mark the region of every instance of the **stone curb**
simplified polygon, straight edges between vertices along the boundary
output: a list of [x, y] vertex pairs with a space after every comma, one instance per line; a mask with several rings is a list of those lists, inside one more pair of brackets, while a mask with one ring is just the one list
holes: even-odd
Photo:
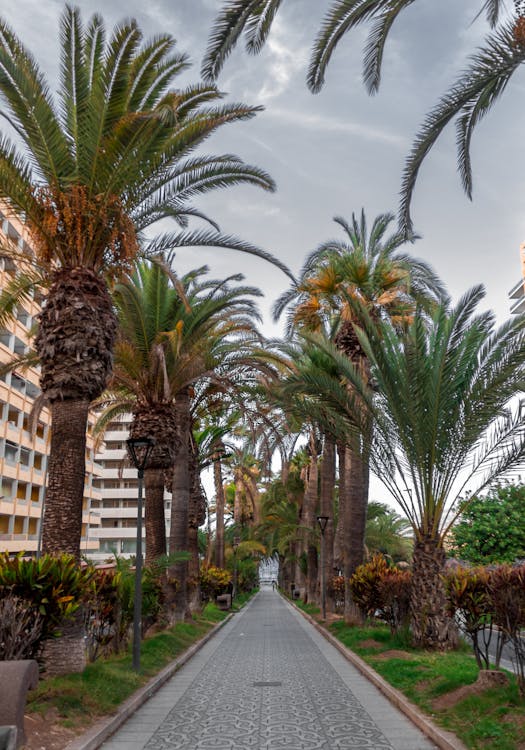
[[334, 636], [308, 614], [302, 610], [281, 594], [284, 600], [305, 618], [327, 640], [372, 683], [429, 738], [442, 750], [467, 750], [466, 746], [452, 733], [442, 729], [433, 723], [420, 709], [410, 702], [401, 692], [390, 685], [362, 659], [343, 644]]
[[115, 715], [100, 720], [84, 733], [73, 740], [66, 746], [65, 750], [96, 750], [112, 735], [148, 700], [189, 660], [236, 614], [232, 611], [225, 619], [218, 623], [200, 639], [156, 675], [144, 686], [134, 693], [119, 706]]

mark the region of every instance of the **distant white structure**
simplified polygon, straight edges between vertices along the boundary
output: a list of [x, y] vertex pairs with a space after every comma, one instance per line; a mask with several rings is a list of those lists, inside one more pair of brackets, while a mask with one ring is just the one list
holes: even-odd
[[274, 557], [266, 558], [260, 561], [259, 566], [259, 581], [260, 585], [270, 584], [274, 581], [278, 582], [279, 564], [278, 556], [276, 554]]

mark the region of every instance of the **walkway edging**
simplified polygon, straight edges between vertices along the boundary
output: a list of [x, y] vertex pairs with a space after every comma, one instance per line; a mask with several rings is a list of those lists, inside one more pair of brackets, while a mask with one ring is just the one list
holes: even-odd
[[442, 750], [467, 750], [466, 746], [452, 733], [442, 729], [436, 725], [417, 707], [408, 700], [406, 696], [387, 682], [361, 658], [342, 643], [307, 613], [302, 610], [281, 594], [282, 598], [299, 613], [354, 666], [371, 682], [430, 739]]
[[73, 740], [66, 746], [65, 750], [96, 750], [123, 725], [126, 720], [149, 699], [188, 661], [237, 613], [231, 612], [225, 619], [218, 623], [199, 640], [191, 646], [156, 675], [145, 685], [136, 691], [118, 707], [116, 714], [100, 720], [84, 733]]

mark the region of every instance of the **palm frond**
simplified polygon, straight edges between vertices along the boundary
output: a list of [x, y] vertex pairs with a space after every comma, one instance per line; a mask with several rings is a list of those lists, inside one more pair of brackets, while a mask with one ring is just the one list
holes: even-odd
[[465, 191], [471, 198], [472, 184], [469, 150], [472, 130], [477, 123], [490, 109], [505, 89], [512, 75], [525, 60], [525, 45], [515, 43], [513, 32], [513, 23], [509, 22], [488, 36], [483, 47], [471, 58], [470, 66], [427, 116], [414, 141], [411, 152], [406, 162], [403, 175], [399, 216], [401, 230], [410, 233], [412, 229], [410, 206], [418, 174], [425, 158], [448, 123], [456, 116], [460, 117], [458, 125], [458, 167]]

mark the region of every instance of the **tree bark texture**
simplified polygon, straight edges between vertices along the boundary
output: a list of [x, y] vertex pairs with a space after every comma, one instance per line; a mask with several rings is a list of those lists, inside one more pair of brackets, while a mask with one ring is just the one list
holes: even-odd
[[368, 495], [368, 464], [364, 459], [356, 438], [355, 442], [347, 447], [345, 459], [345, 486], [346, 498], [344, 502], [344, 518], [343, 522], [344, 534], [344, 547], [343, 551], [345, 587], [345, 609], [344, 616], [346, 624], [357, 624], [362, 622], [362, 616], [358, 607], [354, 604], [349, 584], [349, 580], [358, 566], [363, 563], [364, 555], [364, 543]]
[[454, 622], [447, 614], [447, 599], [443, 577], [446, 555], [444, 550], [438, 540], [430, 537], [424, 537], [415, 541], [413, 557], [413, 571], [411, 597], [411, 622], [414, 645], [419, 648], [424, 648], [444, 650], [453, 648], [457, 645], [458, 639], [457, 629]]
[[334, 569], [343, 570], [344, 527], [345, 507], [345, 503], [347, 498], [345, 480], [346, 482], [346, 472], [345, 468], [346, 456], [346, 447], [344, 443], [339, 442], [337, 446], [339, 478], [338, 495], [338, 518], [334, 536], [333, 555], [333, 561]]
[[164, 470], [160, 468], [146, 468], [144, 472], [145, 488], [145, 522], [146, 550], [145, 559], [146, 565], [151, 565], [158, 558], [165, 555], [167, 551], [166, 542], [166, 533], [164, 503], [164, 493], [165, 489], [164, 478]]
[[[325, 436], [320, 473], [320, 515], [329, 517], [324, 532], [324, 578], [327, 589], [326, 600], [327, 611], [334, 611], [333, 597], [328, 596], [328, 585], [333, 575], [334, 559], [333, 549], [334, 545], [334, 504], [335, 472], [335, 441], [329, 436]], [[320, 569], [319, 582], [319, 588], [321, 585], [321, 571]]]
[[224, 568], [225, 562], [224, 525], [225, 498], [221, 459], [220, 457], [223, 453], [224, 447], [221, 442], [213, 465], [215, 495], [216, 511], [216, 528], [215, 551], [215, 565], [220, 568]]
[[150, 454], [145, 472], [145, 516], [146, 538], [146, 564], [150, 564], [159, 557], [165, 555], [167, 551], [164, 494], [165, 474], [172, 471], [179, 441], [177, 427], [177, 417], [174, 404], [170, 402], [154, 403], [141, 402], [137, 404], [133, 412], [133, 418], [130, 428], [130, 438], [152, 438], [156, 441]]
[[188, 547], [191, 555], [188, 565], [188, 600], [190, 611], [194, 613], [201, 610], [200, 581], [200, 563], [198, 539], [198, 528], [205, 523], [207, 506], [206, 497], [200, 481], [198, 448], [193, 439], [190, 455], [190, 493], [188, 527]]
[[77, 401], [68, 400], [52, 402], [50, 407], [52, 424], [47, 486], [45, 500], [42, 537], [42, 552], [53, 554], [68, 553], [79, 559], [82, 524], [82, 516], [84, 489], [86, 438], [89, 401]]
[[92, 271], [84, 268], [62, 268], [55, 273], [45, 304], [39, 316], [39, 328], [34, 342], [41, 366], [40, 385], [51, 406], [51, 441], [48, 468], [48, 485], [43, 523], [42, 551], [56, 554], [66, 551], [79, 559], [82, 521], [82, 506], [84, 490], [86, 433], [89, 403], [104, 391], [112, 369], [112, 354], [117, 328], [117, 320], [105, 281]]
[[[188, 390], [184, 389], [176, 395], [176, 405], [178, 436], [180, 441], [178, 453], [174, 464], [173, 477], [173, 491], [171, 515], [170, 541], [169, 548], [170, 554], [182, 551], [188, 551], [188, 529], [190, 490], [190, 435], [191, 429], [190, 398]], [[175, 578], [177, 582], [177, 589], [173, 598], [171, 617], [176, 622], [184, 619], [188, 613], [187, 589], [188, 561], [180, 561], [171, 566], [169, 572], [170, 578]]]
[[305, 483], [302, 523], [305, 528], [303, 532], [305, 536], [303, 546], [307, 556], [307, 567], [305, 600], [309, 602], [317, 602], [317, 583], [318, 559], [317, 546], [315, 542], [315, 535], [317, 530], [316, 513], [318, 501], [319, 466], [315, 438], [312, 434], [310, 441], [310, 462]]

